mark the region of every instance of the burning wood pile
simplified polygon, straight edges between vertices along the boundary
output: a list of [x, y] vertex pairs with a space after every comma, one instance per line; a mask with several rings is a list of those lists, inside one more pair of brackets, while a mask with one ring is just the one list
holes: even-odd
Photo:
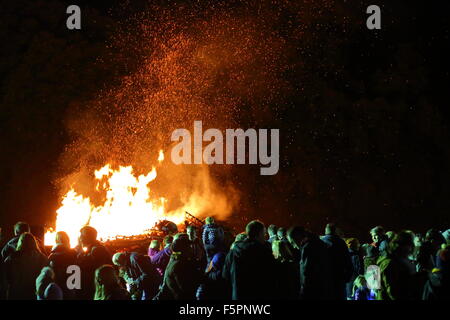
[[[63, 197], [61, 206], [57, 211], [56, 228], [45, 232], [45, 245], [50, 246], [54, 245], [54, 238], [57, 231], [64, 231], [69, 235], [72, 247], [76, 247], [80, 229], [87, 224], [93, 227], [98, 231], [98, 239], [106, 243], [125, 243], [148, 241], [154, 238], [160, 238], [169, 233], [177, 233], [172, 226], [187, 224], [202, 224], [202, 221], [190, 214], [183, 208], [169, 212], [166, 208], [167, 199], [163, 197], [154, 197], [149, 185], [157, 176], [156, 167], [146, 174], [135, 176], [132, 166], [120, 166], [117, 170], [108, 164], [93, 173], [97, 182], [96, 189], [99, 193], [105, 194], [103, 203], [96, 206], [90, 198], [79, 193], [72, 188]], [[160, 162], [165, 158], [161, 150], [158, 160]]]

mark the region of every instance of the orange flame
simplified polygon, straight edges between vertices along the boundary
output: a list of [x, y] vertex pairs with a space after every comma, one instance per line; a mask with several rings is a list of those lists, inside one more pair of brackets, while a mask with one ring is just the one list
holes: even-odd
[[[120, 236], [128, 236], [144, 234], [149, 229], [153, 227], [158, 220], [169, 219], [177, 224], [182, 223], [184, 219], [183, 211], [179, 210], [175, 213], [168, 214], [165, 209], [166, 199], [162, 197], [155, 199], [151, 198], [149, 183], [157, 177], [155, 168], [145, 175], [134, 176], [132, 166], [120, 166], [118, 170], [112, 169], [110, 163], [95, 171], [95, 177], [98, 181], [96, 190], [106, 192], [106, 198], [103, 205], [97, 206], [93, 205], [89, 197], [84, 197], [72, 189], [63, 197], [61, 207], [57, 210], [56, 229], [48, 231], [45, 235], [45, 245], [55, 245], [55, 231], [65, 231], [69, 235], [72, 247], [76, 246], [80, 229], [87, 224], [97, 229], [99, 239], [105, 240]], [[164, 157], [161, 149], [158, 159], [160, 163]]]

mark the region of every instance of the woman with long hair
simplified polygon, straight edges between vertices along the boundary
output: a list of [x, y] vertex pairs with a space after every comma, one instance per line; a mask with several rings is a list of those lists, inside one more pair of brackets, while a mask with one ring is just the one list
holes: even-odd
[[66, 232], [62, 231], [56, 232], [55, 241], [55, 245], [52, 249], [50, 254], [48, 258], [50, 266], [55, 274], [55, 281], [63, 291], [65, 300], [71, 300], [75, 299], [77, 290], [75, 289], [70, 289], [67, 285], [67, 281], [71, 274], [66, 272], [69, 266], [77, 264], [77, 254], [75, 250], [71, 248], [70, 239]]
[[11, 300], [36, 300], [36, 292], [35, 281], [43, 267], [47, 265], [47, 260], [46, 256], [42, 254], [37, 244], [35, 237], [30, 233], [27, 232], [20, 235], [16, 249], [5, 261], [7, 289], [7, 298]]

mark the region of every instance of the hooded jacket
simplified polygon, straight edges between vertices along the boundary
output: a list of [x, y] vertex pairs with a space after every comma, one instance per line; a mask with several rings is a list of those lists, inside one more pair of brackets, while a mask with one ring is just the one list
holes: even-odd
[[209, 246], [213, 247], [218, 248], [223, 244], [224, 238], [224, 233], [222, 228], [216, 224], [208, 224], [203, 227], [202, 238], [203, 243], [205, 247]]

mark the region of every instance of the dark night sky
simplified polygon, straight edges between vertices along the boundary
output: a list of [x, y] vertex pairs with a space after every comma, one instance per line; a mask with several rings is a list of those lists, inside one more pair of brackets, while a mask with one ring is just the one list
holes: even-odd
[[[449, 86], [449, 52], [445, 49], [449, 42], [448, 3], [424, 1], [341, 1], [315, 1], [314, 5], [292, 7], [284, 2], [277, 14], [285, 16], [285, 23], [278, 24], [276, 32], [287, 41], [291, 49], [290, 66], [282, 75], [295, 92], [272, 110], [273, 118], [256, 120], [252, 111], [243, 108], [238, 120], [242, 127], [250, 127], [256, 123], [264, 127], [280, 128], [281, 160], [279, 173], [272, 177], [260, 177], [256, 167], [238, 168], [228, 177], [241, 192], [241, 201], [234, 216], [236, 220], [260, 217], [263, 221], [287, 226], [293, 223], [306, 224], [318, 232], [327, 221], [337, 221], [350, 233], [364, 236], [369, 228], [379, 224], [395, 230], [406, 228], [423, 232], [430, 227], [448, 228], [450, 204], [450, 161], [448, 92]], [[119, 1], [74, 1], [81, 6], [83, 14], [83, 30], [75, 32], [65, 29], [67, 1], [17, 1], [1, 2], [0, 39], [0, 122], [2, 155], [0, 169], [0, 226], [8, 229], [17, 220], [25, 220], [33, 224], [52, 223], [59, 199], [55, 182], [61, 174], [60, 157], [71, 140], [64, 120], [74, 107], [92, 98], [101, 87], [114, 84], [121, 76], [134, 72], [132, 58], [118, 59], [121, 53], [108, 45], [111, 38], [130, 16], [143, 10], [150, 10], [145, 1], [134, 1], [118, 6]], [[382, 7], [382, 31], [370, 31], [365, 28], [365, 8], [371, 3]], [[221, 5], [230, 11], [253, 7], [251, 2], [232, 1]], [[175, 6], [176, 1], [155, 1], [162, 7]], [[210, 5], [204, 4], [193, 10], [200, 15]], [[306, 33], [301, 37], [296, 36], [296, 29]], [[345, 28], [338, 24], [348, 21]]]

